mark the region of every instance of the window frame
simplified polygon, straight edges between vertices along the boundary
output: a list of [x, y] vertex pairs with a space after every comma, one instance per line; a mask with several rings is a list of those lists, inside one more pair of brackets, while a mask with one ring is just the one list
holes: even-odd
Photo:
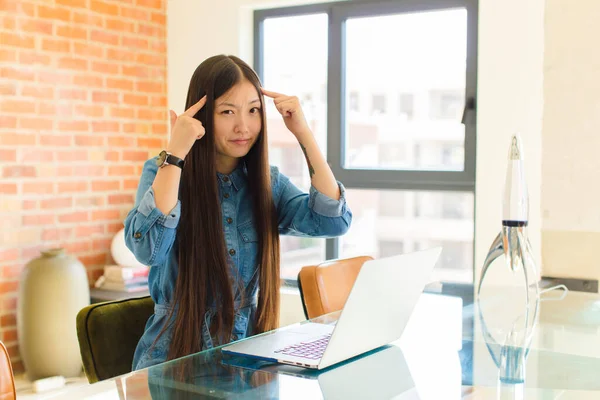
[[[266, 18], [287, 17], [321, 13], [327, 14], [329, 22], [328, 35], [327, 106], [327, 160], [335, 176], [349, 189], [364, 189], [430, 191], [450, 191], [475, 193], [476, 161], [476, 127], [478, 0], [439, 0], [351, 1], [324, 3], [254, 10], [254, 68], [260, 78], [264, 80], [264, 32], [263, 25]], [[344, 35], [346, 19], [397, 14], [444, 10], [462, 7], [467, 10], [467, 43], [466, 56], [465, 103], [462, 121], [465, 128], [464, 153], [464, 167], [462, 171], [363, 169], [344, 168], [346, 101], [344, 54], [346, 44]], [[339, 257], [339, 238], [326, 239], [326, 259], [334, 259]], [[285, 284], [294, 286], [294, 281], [286, 280]]]

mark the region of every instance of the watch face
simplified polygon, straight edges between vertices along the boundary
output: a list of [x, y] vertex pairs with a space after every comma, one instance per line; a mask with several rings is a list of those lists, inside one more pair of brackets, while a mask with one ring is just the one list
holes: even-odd
[[157, 166], [159, 166], [159, 167], [163, 165], [165, 161], [167, 156], [167, 152], [163, 150], [159, 155], [156, 164], [157, 162]]

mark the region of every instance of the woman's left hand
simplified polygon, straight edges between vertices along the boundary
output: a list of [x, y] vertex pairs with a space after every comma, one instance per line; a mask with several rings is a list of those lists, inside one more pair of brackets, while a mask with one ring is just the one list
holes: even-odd
[[298, 97], [294, 96], [290, 96], [266, 90], [261, 88], [262, 93], [266, 96], [272, 98], [277, 109], [283, 117], [286, 126], [299, 140], [301, 136], [308, 134], [312, 134], [301, 107]]

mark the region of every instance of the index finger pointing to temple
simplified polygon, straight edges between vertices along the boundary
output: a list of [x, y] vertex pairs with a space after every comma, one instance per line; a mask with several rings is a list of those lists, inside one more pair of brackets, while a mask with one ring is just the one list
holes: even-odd
[[183, 115], [185, 115], [189, 117], [193, 117], [197, 112], [201, 110], [206, 103], [207, 99], [205, 94], [197, 103], [196, 103], [183, 113]]
[[262, 91], [264, 95], [271, 98], [284, 97], [285, 95], [275, 92], [269, 91], [263, 88], [261, 88], [261, 92]]

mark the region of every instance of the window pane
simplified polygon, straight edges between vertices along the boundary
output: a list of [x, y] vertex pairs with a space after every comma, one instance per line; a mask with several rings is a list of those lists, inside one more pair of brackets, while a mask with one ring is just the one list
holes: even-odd
[[439, 246], [443, 247], [442, 253], [433, 274], [433, 280], [451, 281], [472, 283], [473, 270], [473, 241], [474, 209], [473, 194], [464, 192], [395, 191], [391, 190], [366, 190], [348, 189], [347, 198], [353, 213], [353, 221], [349, 232], [341, 238], [341, 257], [350, 257], [358, 255], [370, 255], [377, 258]]
[[[299, 97], [308, 122], [322, 151], [326, 155], [326, 122], [327, 53], [328, 19], [326, 14], [309, 15], [275, 18], [269, 18], [264, 21], [264, 68], [263, 85], [269, 90]], [[282, 118], [271, 101], [267, 100], [267, 128], [269, 139], [270, 164], [278, 167], [283, 174], [289, 177], [294, 184], [304, 191], [308, 191], [310, 184], [310, 177], [304, 156], [295, 137], [285, 126]], [[282, 236], [281, 241], [281, 278], [295, 280], [301, 267], [306, 265], [317, 264], [325, 260], [325, 240]]]
[[349, 19], [346, 23], [346, 100], [344, 169], [382, 169], [460, 171], [464, 169], [464, 127], [461, 123], [465, 90], [467, 34], [467, 13], [465, 9], [450, 10]]

